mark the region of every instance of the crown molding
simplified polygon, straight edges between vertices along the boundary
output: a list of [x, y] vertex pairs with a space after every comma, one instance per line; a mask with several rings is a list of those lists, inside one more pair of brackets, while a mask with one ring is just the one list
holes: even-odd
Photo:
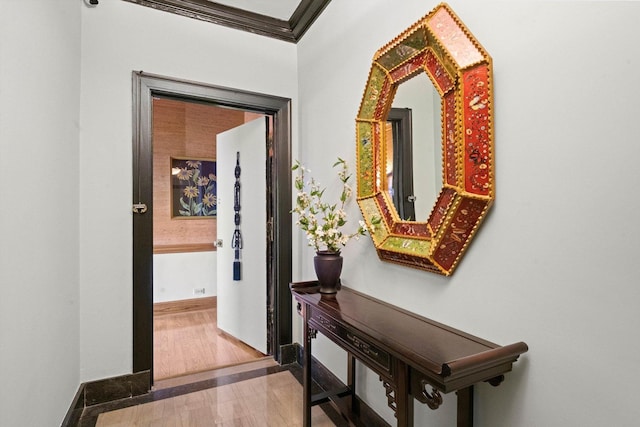
[[156, 9], [244, 31], [293, 43], [297, 43], [331, 0], [302, 0], [288, 21], [283, 20], [206, 0], [123, 0], [125, 1]]

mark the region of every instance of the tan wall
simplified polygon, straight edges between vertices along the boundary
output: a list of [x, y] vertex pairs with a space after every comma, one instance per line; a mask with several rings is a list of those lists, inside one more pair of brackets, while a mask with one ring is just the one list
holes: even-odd
[[206, 105], [169, 99], [155, 98], [153, 102], [153, 164], [154, 182], [153, 186], [154, 226], [154, 253], [200, 250], [214, 250], [213, 243], [216, 239], [217, 219], [180, 219], [171, 217], [171, 202], [170, 157], [180, 157], [216, 159], [216, 134], [245, 123], [245, 112]]

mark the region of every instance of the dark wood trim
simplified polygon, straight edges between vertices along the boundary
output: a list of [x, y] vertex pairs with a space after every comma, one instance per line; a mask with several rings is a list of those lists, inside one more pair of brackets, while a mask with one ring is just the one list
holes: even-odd
[[272, 288], [274, 316], [273, 334], [270, 347], [275, 354], [277, 362], [282, 363], [282, 356], [278, 351], [283, 345], [292, 343], [292, 300], [289, 288], [289, 282], [292, 277], [291, 267], [292, 263], [292, 240], [291, 201], [292, 195], [291, 160], [291, 114], [290, 103], [286, 103], [279, 111], [274, 114], [273, 124], [274, 128], [274, 143], [271, 167], [271, 174], [275, 182], [272, 183], [271, 200], [273, 207], [272, 255], [275, 259], [271, 261], [273, 268], [271, 275], [271, 282], [277, 284]]
[[190, 311], [195, 311], [216, 308], [217, 306], [217, 296], [212, 296], [210, 297], [206, 297], [164, 302], [154, 303], [154, 315], [172, 314]]
[[288, 286], [291, 281], [291, 204], [291, 99], [193, 82], [139, 72], [133, 72], [133, 203], [147, 203], [148, 209], [146, 213], [133, 215], [133, 372], [153, 370], [153, 210], [152, 206], [153, 192], [152, 186], [153, 180], [151, 134], [152, 122], [152, 97], [161, 96], [193, 102], [205, 102], [219, 106], [257, 112], [272, 116], [274, 125], [273, 158], [271, 174], [274, 178], [272, 200], [274, 224], [272, 269], [273, 274], [268, 277], [269, 292], [274, 296], [273, 306], [268, 307], [267, 311], [273, 313], [274, 319], [269, 348], [276, 360], [280, 362], [279, 347], [291, 343], [291, 297]]
[[151, 123], [152, 99], [151, 81], [139, 75], [134, 74], [133, 86], [133, 204], [142, 202], [147, 204], [147, 212], [133, 215], [133, 372], [139, 372], [153, 369], [153, 213], [153, 172], [152, 155], [144, 155], [144, 153], [152, 153]]
[[296, 44], [331, 0], [302, 0], [290, 19], [286, 21], [272, 17], [225, 5], [206, 0], [123, 0], [133, 3], [176, 14], [265, 36], [294, 43]]
[[299, 41], [306, 32], [320, 15], [327, 5], [329, 4], [330, 0], [302, 0], [294, 12], [289, 20], [289, 24], [295, 41]]

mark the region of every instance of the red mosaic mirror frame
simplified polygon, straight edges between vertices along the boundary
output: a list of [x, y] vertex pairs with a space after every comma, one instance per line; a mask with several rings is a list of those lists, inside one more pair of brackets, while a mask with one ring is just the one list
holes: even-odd
[[[443, 3], [375, 53], [356, 121], [357, 161], [357, 199], [364, 218], [372, 231], [371, 236], [380, 259], [445, 275], [452, 274], [492, 204], [495, 196], [493, 146], [493, 102], [492, 59], [447, 4]], [[384, 127], [398, 85], [421, 72], [426, 72], [441, 97], [442, 187], [427, 222], [407, 221], [401, 220], [382, 182], [388, 142]]]

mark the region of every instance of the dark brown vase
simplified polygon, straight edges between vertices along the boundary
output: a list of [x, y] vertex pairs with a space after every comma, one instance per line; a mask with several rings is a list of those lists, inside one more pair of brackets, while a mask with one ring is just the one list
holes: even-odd
[[318, 251], [316, 256], [314, 258], [314, 265], [319, 284], [320, 285], [319, 292], [325, 294], [335, 294], [340, 288], [340, 277], [343, 264], [343, 259], [339, 252], [325, 251]]

